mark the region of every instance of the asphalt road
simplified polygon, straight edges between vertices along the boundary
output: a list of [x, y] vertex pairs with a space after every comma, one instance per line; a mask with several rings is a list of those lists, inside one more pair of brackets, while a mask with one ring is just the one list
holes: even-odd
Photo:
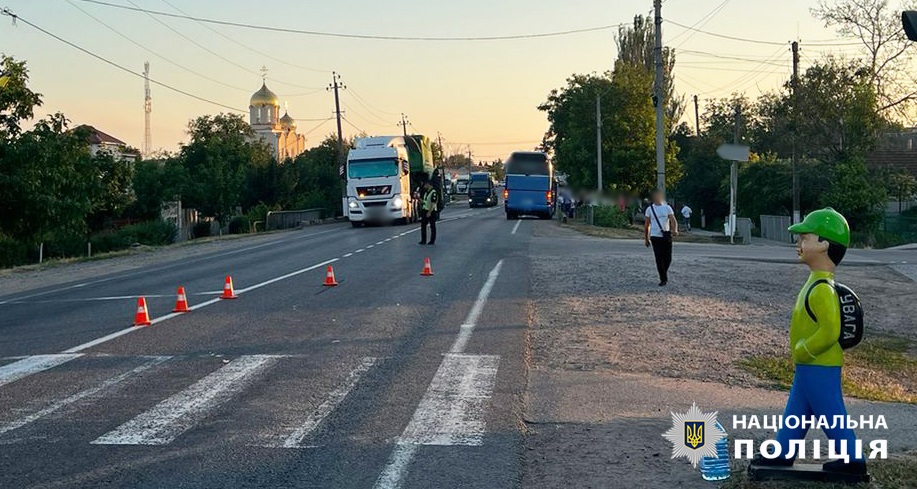
[[[506, 222], [501, 208], [470, 210], [456, 205], [443, 214], [436, 247], [418, 247], [417, 226], [360, 228], [334, 224], [285, 233], [256, 245], [0, 297], [0, 488], [115, 487], [149, 488], [246, 487], [283, 488], [316, 487], [329, 488], [518, 487], [523, 461], [520, 410], [524, 387], [524, 348], [530, 290], [528, 247], [535, 221]], [[146, 296], [154, 324], [148, 327], [130, 328], [138, 295]], [[171, 315], [176, 286], [186, 287], [193, 312]], [[238, 300], [217, 300], [225, 276], [232, 276]], [[322, 287], [328, 263], [333, 265], [339, 287]], [[420, 277], [424, 256], [432, 259], [434, 277]]]

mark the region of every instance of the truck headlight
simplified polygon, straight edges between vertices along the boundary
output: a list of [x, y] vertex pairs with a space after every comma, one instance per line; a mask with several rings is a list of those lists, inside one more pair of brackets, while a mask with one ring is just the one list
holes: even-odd
[[397, 196], [392, 200], [393, 208], [398, 209], [402, 208], [403, 204], [403, 200], [401, 196]]
[[348, 207], [351, 209], [355, 209], [359, 206], [358, 205], [355, 199], [351, 198], [350, 198], [348, 203]]

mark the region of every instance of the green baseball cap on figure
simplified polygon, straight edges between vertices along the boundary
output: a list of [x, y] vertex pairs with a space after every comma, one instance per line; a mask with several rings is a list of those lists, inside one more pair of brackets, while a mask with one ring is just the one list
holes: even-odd
[[787, 231], [797, 234], [812, 234], [845, 247], [849, 247], [850, 239], [850, 231], [848, 223], [844, 216], [832, 208], [828, 207], [826, 208], [814, 211], [808, 214], [802, 222], [789, 227]]

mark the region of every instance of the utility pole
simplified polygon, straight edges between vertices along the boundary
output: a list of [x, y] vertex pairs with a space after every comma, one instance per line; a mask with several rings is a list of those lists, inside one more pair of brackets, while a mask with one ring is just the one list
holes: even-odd
[[150, 66], [149, 62], [144, 62], [144, 77], [145, 92], [144, 107], [145, 116], [144, 125], [144, 132], [143, 155], [144, 158], [149, 158], [152, 151], [151, 117], [152, 103], [149, 74], [150, 74]]
[[596, 140], [597, 162], [597, 190], [601, 195], [603, 188], [603, 170], [602, 147], [602, 132], [601, 105], [600, 107], [601, 96], [597, 92], [596, 97]]
[[470, 145], [469, 145], [468, 149], [469, 169], [469, 183], [470, 181], [470, 176], [473, 170], [473, 160], [472, 151]]
[[[730, 242], [733, 245], [736, 228], [737, 197], [738, 161], [731, 161], [730, 176], [730, 214], [729, 218]], [[738, 146], [740, 139], [740, 134], [741, 106], [737, 103], [735, 109], [734, 136], [734, 143]]]
[[[340, 75], [333, 71], [333, 83], [329, 85], [328, 90], [333, 90], [335, 103], [335, 111], [337, 126], [338, 151], [339, 167], [339, 176], [343, 181], [346, 175], [344, 157], [344, 148], [342, 130], [342, 114], [340, 107], [339, 91], [346, 88], [340, 81]], [[347, 208], [347, 197], [346, 184], [342, 184], [342, 209], [346, 214]]]
[[797, 91], [798, 79], [799, 57], [799, 45], [798, 41], [793, 41], [791, 45], [792, 47], [792, 59], [793, 71], [791, 83], [792, 95], [792, 109], [791, 113], [792, 129], [792, 202], [792, 222], [795, 224], [801, 221], [800, 203], [798, 173], [797, 138], [798, 125], [797, 108]]
[[655, 122], [656, 138], [657, 188], [665, 192], [665, 145], [664, 122], [664, 75], [662, 43], [662, 21], [661, 10], [662, 0], [654, 0], [655, 17], [654, 21], [655, 31], [655, 45], [654, 49], [655, 73], [653, 101], [655, 108], [656, 121]]
[[401, 116], [401, 121], [397, 125], [402, 126], [403, 130], [403, 134], [406, 139], [407, 135], [407, 127], [409, 123], [404, 113], [402, 113]]
[[693, 95], [693, 99], [695, 111], [696, 127], [696, 136], [700, 137], [700, 127], [699, 110], [699, 106], [698, 95]]

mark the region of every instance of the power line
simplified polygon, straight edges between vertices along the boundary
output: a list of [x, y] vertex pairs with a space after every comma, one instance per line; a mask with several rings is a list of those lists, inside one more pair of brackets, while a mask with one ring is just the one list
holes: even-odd
[[[4, 8], [0, 11], [0, 15], [10, 16], [15, 21], [19, 21], [69, 46], [120, 70], [140, 78], [144, 78], [143, 74], [135, 72], [121, 65], [107, 59], [91, 51], [50, 32], [12, 12], [8, 8]], [[227, 109], [235, 112], [246, 113], [247, 111], [226, 105], [185, 91], [149, 77], [150, 82], [167, 89], [194, 99]]]
[[305, 136], [313, 132], [321, 127], [328, 122], [334, 119], [332, 116], [331, 118], [327, 118], [321, 121], [320, 123], [309, 130], [301, 134]]
[[[746, 38], [716, 33], [685, 25], [679, 23], [668, 19], [667, 23], [692, 31], [702, 33], [711, 36], [735, 41], [759, 44], [768, 45], [784, 45], [787, 44], [783, 42]], [[834, 42], [810, 41], [805, 44], [812, 46], [822, 46], [826, 47], [835, 46], [856, 46], [862, 44], [858, 42]]]
[[[702, 27], [708, 23], [715, 16], [728, 4], [730, 0], [725, 0], [707, 14], [692, 25], [692, 29]], [[670, 44], [683, 35], [688, 34], [688, 36], [673, 48], [677, 48], [685, 44], [697, 32], [692, 30], [685, 30], [668, 41]]]
[[180, 69], [206, 80], [226, 87], [245, 92], [251, 90], [230, 84], [224, 82], [208, 76], [201, 73], [176, 62], [143, 45], [81, 8], [70, 0], [66, 0], [71, 6], [120, 37], [132, 44], [144, 50], [162, 60]]
[[[302, 66], [272, 55], [269, 53], [258, 50], [227, 35], [211, 27], [205, 23], [194, 20], [198, 24], [221, 37], [249, 51], [277, 62], [299, 69], [312, 72], [326, 73], [332, 70], [325, 70]], [[166, 4], [178, 12], [187, 16], [187, 13], [167, 0], [161, 0]]]
[[260, 30], [326, 37], [372, 40], [417, 41], [490, 41], [531, 39], [555, 37], [606, 30], [618, 28], [630, 24], [622, 23], [552, 32], [499, 36], [485, 36], [475, 37], [467, 36], [445, 37], [409, 36], [397, 36], [364, 34], [342, 33], [306, 30], [244, 23], [205, 18], [182, 14], [177, 14], [124, 5], [115, 4], [99, 0], [79, 0], [85, 2], [120, 9], [146, 13], [153, 15], [176, 18], [220, 25]]
[[[150, 18], [170, 31], [175, 34], [213, 56], [247, 73], [261, 76], [261, 74], [226, 57], [191, 38], [151, 14], [145, 14]], [[280, 84], [302, 89], [311, 90], [316, 87], [309, 87], [272, 79], [270, 80]], [[95, 20], [112, 30], [114, 29], [74, 4], [72, 0], [65, 0], [70, 4]], [[147, 48], [129, 39], [121, 33], [114, 31], [128, 40], [138, 46], [149, 51]], [[230, 87], [239, 89], [245, 91], [249, 91], [250, 89], [231, 86], [222, 82], [218, 82]], [[138, 7], [132, 0], [126, 0], [132, 5]]]
[[[701, 51], [687, 50], [681, 50], [677, 53], [690, 54], [712, 57], [727, 60], [740, 61], [744, 61], [756, 63], [774, 64], [777, 65], [777, 63], [772, 63], [767, 60], [764, 61], [747, 58], [736, 56], [727, 55], [705, 52]], [[779, 66], [783, 66], [782, 62]]]
[[352, 123], [345, 117], [342, 114], [341, 118], [349, 125], [353, 128], [360, 133], [365, 134], [369, 134], [365, 131], [364, 131]]

